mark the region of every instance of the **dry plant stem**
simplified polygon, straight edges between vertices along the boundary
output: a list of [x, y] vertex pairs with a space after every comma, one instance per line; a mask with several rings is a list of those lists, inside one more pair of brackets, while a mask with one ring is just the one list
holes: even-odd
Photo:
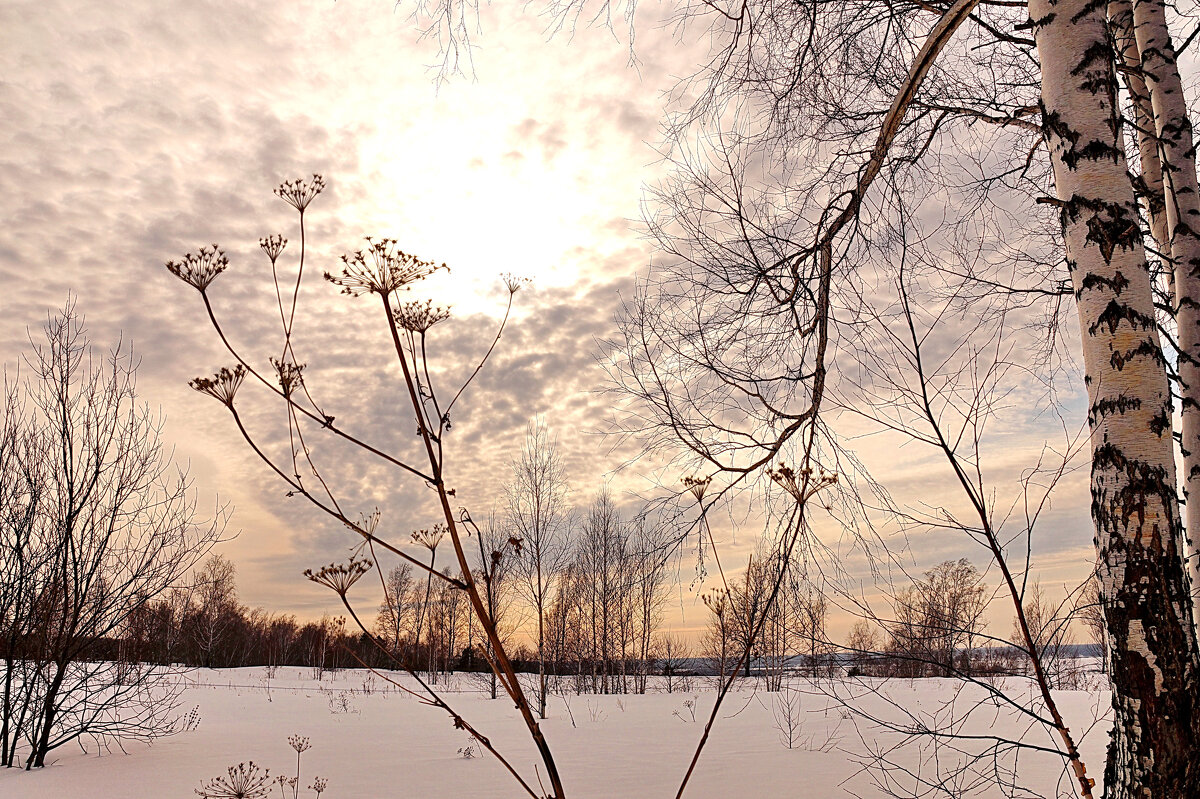
[[1022, 592], [1016, 584], [996, 532], [992, 526], [986, 505], [974, 488], [951, 444], [946, 440], [929, 396], [921, 342], [914, 322], [902, 267], [900, 277], [900, 298], [912, 346], [911, 354], [920, 390], [923, 413], [933, 432], [937, 446], [944, 454], [979, 520], [986, 542], [995, 562], [1001, 571], [1005, 585], [1015, 609], [1016, 617], [1040, 694], [1053, 721], [1052, 725], [1063, 743], [1069, 763], [1076, 777], [1081, 798], [1092, 799], [1093, 780], [1087, 776], [1086, 766], [1052, 695], [1039, 651], [1029, 626], [1022, 600]]
[[491, 345], [484, 355], [475, 369], [452, 399], [446, 409], [445, 414], [449, 414], [450, 411], [467, 387], [474, 379], [482, 369], [499, 342], [508, 319], [511, 312], [513, 294], [510, 292], [507, 306], [503, 317], [496, 335]]
[[717, 566], [718, 573], [720, 577], [726, 593], [730, 594], [730, 588], [721, 564], [714, 538], [710, 526], [707, 521], [707, 516], [702, 513], [700, 523], [707, 532], [710, 550], [712, 551], [714, 560]]
[[361, 527], [338, 510], [323, 503], [300, 484], [276, 465], [258, 446], [245, 427], [239, 413], [231, 405], [230, 410], [239, 431], [252, 450], [263, 462], [292, 488], [294, 492], [303, 496], [321, 510], [340, 521], [370, 543], [377, 544], [386, 550], [421, 569], [458, 588], [465, 587], [461, 582], [439, 572]]
[[[771, 592], [765, 604], [765, 610], [761, 615], [749, 640], [757, 640], [781, 589], [795, 546], [799, 539], [805, 523], [805, 510], [807, 501], [822, 487], [820, 483], [814, 484], [811, 477], [813, 471], [807, 466], [812, 463], [815, 438], [815, 428], [810, 428], [801, 470], [802, 479], [790, 531]], [[746, 646], [727, 680], [723, 682], [690, 763], [676, 794], [676, 799], [681, 799], [706, 744], [720, 708], [727, 694], [745, 666], [750, 655], [750, 647]]]
[[206, 291], [200, 291], [209, 319], [222, 343], [235, 360], [266, 387], [280, 397], [294, 409], [321, 427], [391, 464], [427, 482], [431, 479], [428, 475], [409, 465], [336, 427], [330, 419], [321, 417], [297, 403], [276, 385], [262, 375], [247, 361], [239, 353], [228, 339], [217, 319]]
[[[494, 625], [483, 605], [464, 553], [459, 532], [442, 475], [441, 436], [433, 434], [415, 377], [408, 363], [387, 294], [381, 296], [390, 331], [432, 473], [428, 475], [334, 427], [330, 418], [299, 405], [288, 392], [270, 382], [238, 353], [226, 336], [218, 321], [206, 291], [200, 290], [209, 319], [225, 347], [239, 364], [288, 404], [290, 421], [298, 422], [296, 411], [348, 441], [422, 479], [437, 491], [463, 579], [459, 580], [440, 573], [433, 566], [424, 564], [366, 530], [345, 516], [330, 490], [312, 464], [307, 445], [301, 440], [300, 447], [330, 500], [332, 507], [314, 495], [303, 486], [298, 475], [288, 475], [261, 450], [250, 435], [231, 401], [226, 403], [241, 434], [256, 455], [297, 493], [362, 536], [369, 543], [375, 543], [426, 572], [430, 581], [434, 575], [453, 586], [466, 591], [474, 611], [488, 637], [495, 660], [489, 663], [522, 716], [546, 767], [555, 799], [565, 799], [565, 793], [552, 755], [521, 688], [514, 669], [496, 633]], [[504, 328], [504, 323], [478, 367], [455, 396], [455, 402], [483, 366], [498, 342]], [[291, 323], [294, 318], [298, 280], [291, 311], [293, 317], [285, 322], [285, 354], [290, 348]], [[504, 761], [506, 766], [526, 791], [535, 796], [527, 783]], [[469, 728], [459, 715], [454, 714], [456, 724]], [[437, 427], [439, 434], [444, 426], [444, 417], [439, 417]], [[511, 310], [512, 296], [511, 290], [505, 322]], [[297, 454], [293, 443], [293, 462]]]
[[[304, 218], [304, 208], [299, 208], [299, 226], [301, 238], [300, 256], [297, 275], [294, 287], [289, 317], [284, 329], [285, 339], [285, 352], [291, 348], [291, 335], [301, 282], [304, 269], [304, 264], [306, 252], [306, 245]], [[280, 359], [283, 360], [283, 354]]]
[[381, 301], [411, 402], [418, 419], [418, 424], [433, 476], [431, 483], [437, 492], [443, 514], [462, 576], [463, 587], [491, 645], [495, 658], [496, 673], [520, 713], [545, 765], [555, 799], [565, 799], [565, 794], [553, 756], [517, 678], [516, 673], [482, 601], [463, 548], [456, 518], [450, 505], [442, 473], [442, 465], [436, 453], [422, 411], [422, 404], [410, 370], [388, 297], [383, 295]]
[[414, 654], [420, 643], [420, 638], [424, 624], [424, 615], [429, 607], [432, 581], [432, 575], [436, 572], [435, 568], [436, 554], [436, 541], [429, 546], [431, 554], [428, 568], [427, 581], [425, 592], [424, 600], [418, 610], [415, 628], [416, 636], [416, 640], [414, 643]]
[[[507, 759], [491, 744], [490, 739], [482, 734], [454, 709], [412, 669], [401, 664], [404, 669], [422, 688], [429, 696], [423, 696], [402, 685], [363, 663], [355, 652], [350, 653], [365, 668], [382, 679], [400, 688], [424, 703], [440, 708], [450, 715], [457, 727], [462, 729], [472, 736], [505, 767], [512, 776], [533, 799], [542, 799], [521, 776]], [[397, 660], [376, 636], [365, 627], [345, 595], [339, 595], [343, 604], [359, 628], [378, 649], [392, 659]]]
[[285, 312], [276, 262], [277, 258], [272, 258], [271, 262], [273, 279], [282, 328], [284, 333], [284, 343], [279, 360], [284, 363], [290, 351], [294, 362], [297, 360], [291, 341], [291, 334], [296, 306], [298, 301], [298, 294], [303, 273], [306, 251], [306, 240], [304, 220], [304, 210], [299, 210], [300, 250], [298, 270], [293, 290], [293, 295], [290, 308], [290, 314]]

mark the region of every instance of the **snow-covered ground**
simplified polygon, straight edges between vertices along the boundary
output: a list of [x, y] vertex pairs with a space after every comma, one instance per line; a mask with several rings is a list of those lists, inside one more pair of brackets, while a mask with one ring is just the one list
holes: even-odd
[[[494, 759], [476, 745], [474, 758], [459, 753], [473, 743], [441, 710], [425, 705], [362, 671], [344, 671], [316, 680], [311, 669], [280, 668], [270, 680], [264, 668], [189, 672], [181, 709], [199, 708], [199, 726], [151, 745], [135, 744], [102, 756], [73, 749], [57, 750], [43, 771], [0, 771], [0, 797], [7, 799], [159, 799], [195, 797], [194, 789], [238, 762], [251, 760], [275, 774], [293, 774], [297, 755], [287, 742], [290, 735], [308, 736], [312, 747], [301, 757], [301, 787], [318, 775], [327, 779], [326, 799], [393, 797], [520, 797], [522, 792]], [[812, 798], [882, 795], [871, 773], [861, 771], [862, 755], [901, 740], [839, 705], [807, 681], [796, 679], [793, 692], [782, 695], [746, 688], [729, 696], [686, 795], [695, 799], [771, 796]], [[688, 692], [553, 697], [544, 727], [571, 798], [674, 797], [715, 697], [707, 683], [696, 682]], [[834, 684], [838, 694], [854, 694], [856, 706], [868, 713], [898, 721], [900, 713], [872, 691], [881, 691], [921, 719], [945, 713], [949, 699], [961, 710], [975, 703], [976, 711], [960, 732], [1017, 734], [1030, 726], [989, 703], [977, 704], [984, 692], [945, 679]], [[470, 677], [454, 676], [446, 699], [495, 743], [536, 786], [535, 756], [511, 703], [488, 699]], [[1096, 720], [1109, 703], [1102, 691], [1062, 691], [1056, 696], [1072, 730], [1083, 739], [1082, 752], [1090, 774], [1100, 780], [1108, 723]], [[1017, 766], [1021, 781], [1042, 795], [1071, 794], [1072, 786], [1060, 777], [1061, 761], [1023, 752]], [[946, 772], [956, 759], [947, 748], [934, 753], [928, 742], [896, 751], [891, 759], [923, 776], [933, 776], [935, 758]], [[786, 696], [800, 712], [792, 726], [793, 749], [787, 748]], [[1024, 734], [1040, 746], [1054, 743], [1037, 727]], [[1008, 689], [1019, 694], [1028, 689], [1023, 681], [1011, 680]], [[1001, 795], [986, 787], [971, 795]]]

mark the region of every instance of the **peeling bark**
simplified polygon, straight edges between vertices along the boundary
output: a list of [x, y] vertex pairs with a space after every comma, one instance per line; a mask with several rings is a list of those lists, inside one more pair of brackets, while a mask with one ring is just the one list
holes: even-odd
[[1197, 714], [1197, 650], [1175, 489], [1170, 393], [1155, 320], [1149, 268], [1141, 238], [1135, 195], [1128, 178], [1117, 97], [1117, 83], [1107, 25], [1107, 4], [1098, 0], [1030, 0], [1029, 9], [1042, 68], [1042, 110], [1044, 134], [1051, 157], [1068, 261], [1078, 306], [1087, 379], [1092, 454], [1091, 505], [1112, 662], [1114, 723], [1105, 775], [1106, 797], [1194, 797], [1200, 783], [1200, 718]]

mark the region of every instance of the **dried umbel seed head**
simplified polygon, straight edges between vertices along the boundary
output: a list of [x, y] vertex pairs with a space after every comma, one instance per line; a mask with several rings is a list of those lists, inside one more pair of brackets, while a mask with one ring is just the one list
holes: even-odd
[[234, 398], [238, 389], [243, 381], [246, 373], [245, 367], [239, 364], [231, 370], [223, 367], [211, 378], [198, 377], [189, 382], [189, 386], [199, 392], [210, 395], [232, 410]]
[[768, 469], [767, 473], [769, 477], [797, 500], [802, 502], [813, 496], [820, 489], [837, 483], [838, 478], [836, 473], [826, 473], [820, 466], [815, 476], [812, 469], [808, 467], [802, 468], [798, 472], [781, 462], [775, 469]]
[[289, 745], [298, 753], [301, 753], [311, 748], [310, 739], [305, 736], [293, 735], [288, 738]]
[[315, 777], [313, 783], [309, 786], [309, 790], [313, 790], [318, 798], [325, 790], [329, 782], [325, 778]]
[[703, 602], [713, 614], [719, 617], [723, 616], [726, 610], [728, 597], [727, 592], [723, 589], [713, 589], [715, 590], [701, 596]]
[[393, 316], [397, 326], [410, 332], [423, 334], [435, 325], [449, 318], [450, 314], [449, 307], [432, 306], [432, 300], [407, 302], [402, 304], [394, 311]]
[[799, 501], [803, 497], [804, 485], [812, 470], [805, 469], [798, 473], [784, 463], [780, 463], [775, 469], [768, 469], [768, 477]]
[[215, 243], [210, 247], [201, 247], [198, 253], [186, 253], [180, 261], [169, 261], [165, 265], [170, 272], [203, 293], [214, 279], [228, 267], [228, 259]]
[[511, 273], [503, 273], [501, 277], [510, 295], [514, 294], [531, 281], [529, 278], [515, 276]]
[[273, 265], [275, 264], [279, 256], [287, 244], [287, 239], [280, 235], [275, 234], [265, 238], [259, 238], [260, 248], [265, 252]]
[[305, 570], [302, 574], [312, 581], [330, 588], [341, 597], [345, 597], [351, 587], [373, 567], [371, 560], [359, 560], [352, 558], [347, 564], [330, 564], [315, 572], [311, 569]]
[[423, 261], [396, 248], [396, 241], [392, 239], [375, 240], [367, 236], [368, 249], [341, 256], [343, 267], [340, 274], [324, 273], [325, 279], [341, 288], [344, 294], [355, 296], [371, 293], [387, 296], [401, 289], [407, 289], [413, 283], [426, 278], [440, 269], [448, 269], [445, 264], [437, 265], [431, 261]]
[[708, 487], [711, 482], [711, 476], [700, 478], [691, 476], [687, 476], [682, 479], [685, 489], [691, 492], [698, 502], [702, 501]]
[[288, 361], [281, 361], [271, 357], [270, 361], [275, 369], [277, 378], [285, 398], [290, 398], [296, 389], [300, 388], [303, 384], [303, 376], [302, 372], [306, 365], [298, 364]]
[[368, 535], [373, 536], [377, 529], [381, 518], [381, 514], [378, 508], [371, 513], [361, 515], [356, 525], [349, 522], [345, 523], [348, 528], [357, 531], [362, 531]]
[[227, 769], [227, 777], [216, 777], [193, 791], [203, 799], [261, 799], [269, 794], [271, 781], [268, 770], [260, 768], [251, 760], [249, 763], [240, 763]]
[[443, 537], [448, 531], [447, 527], [442, 524], [435, 524], [432, 529], [421, 529], [412, 532], [411, 537], [413, 542], [431, 551], [435, 550]]
[[314, 198], [324, 190], [326, 183], [321, 175], [314, 173], [311, 181], [300, 179], [285, 182], [275, 189], [274, 193], [302, 214]]

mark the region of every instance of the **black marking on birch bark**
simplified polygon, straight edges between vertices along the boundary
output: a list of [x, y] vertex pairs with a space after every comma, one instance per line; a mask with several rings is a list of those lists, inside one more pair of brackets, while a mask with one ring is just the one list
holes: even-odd
[[1148, 358], [1165, 366], [1165, 360], [1157, 342], [1146, 338], [1135, 347], [1127, 350], [1113, 350], [1110, 356], [1110, 364], [1117, 371], [1123, 371], [1125, 365], [1137, 358]]
[[1165, 211], [1166, 206], [1163, 192], [1150, 189], [1143, 175], [1131, 175], [1130, 179], [1134, 189], [1135, 199], [1146, 201], [1148, 209], [1153, 217]]
[[1127, 396], [1122, 394], [1114, 398], [1106, 398], [1098, 401], [1090, 408], [1089, 421], [1095, 423], [1101, 418], [1113, 415], [1120, 415], [1132, 410], [1140, 409], [1142, 402], [1141, 398]]
[[1117, 295], [1120, 295], [1125, 288], [1129, 285], [1129, 281], [1124, 276], [1121, 271], [1117, 270], [1111, 278], [1093, 273], [1086, 275], [1081, 282], [1081, 289], [1107, 288]]
[[1079, 86], [1094, 94], [1098, 93], [1103, 89], [1107, 94], [1109, 87], [1115, 84], [1116, 76], [1113, 59], [1113, 50], [1111, 42], [1103, 40], [1096, 40], [1081, 54], [1075, 67], [1071, 69], [1070, 74], [1077, 77], [1091, 73], [1088, 79]]
[[[1166, 469], [1160, 465], [1154, 465], [1138, 459], [1128, 457], [1106, 437], [1105, 441], [1093, 451], [1092, 473], [1094, 478], [1092, 511], [1097, 523], [1114, 536], [1123, 536], [1128, 532], [1130, 519], [1136, 515], [1139, 527], [1144, 526], [1146, 508], [1150, 497], [1157, 497], [1163, 502], [1165, 518], [1172, 519], [1170, 505], [1176, 501], [1173, 488], [1168, 488]], [[1104, 472], [1124, 473], [1125, 484], [1115, 491], [1110, 491], [1104, 486]], [[1115, 519], [1111, 513], [1115, 510], [1120, 512]], [[1114, 522], [1120, 522], [1120, 530], [1114, 526]], [[1154, 530], [1158, 531], [1158, 525], [1154, 525]]]
[[[1064, 229], [1077, 222], [1086, 215], [1087, 241], [1097, 244], [1106, 263], [1110, 264], [1113, 254], [1118, 247], [1123, 250], [1135, 249], [1142, 243], [1143, 239], [1136, 210], [1125, 203], [1111, 203], [1095, 198], [1075, 195], [1060, 208], [1060, 216]], [[1065, 163], [1067, 155], [1062, 156]]]
[[1175, 63], [1175, 59], [1169, 56], [1167, 52], [1163, 49], [1157, 46], [1149, 46], [1142, 51], [1141, 55], [1143, 63], [1154, 60], [1159, 60], [1168, 65]]
[[1035, 32], [1040, 28], [1052, 24], [1057, 17], [1057, 12], [1049, 12], [1044, 16], [1037, 19], [1028, 18], [1026, 22], [1017, 24], [1013, 29], [1018, 31], [1027, 30]]
[[[1111, 567], [1123, 567], [1126, 575], [1112, 597], [1102, 592], [1102, 603], [1109, 626], [1112, 678], [1118, 689], [1113, 706], [1118, 717], [1105, 774], [1106, 796], [1194, 797], [1200, 782], [1200, 764], [1191, 757], [1193, 738], [1197, 733], [1196, 682], [1197, 677], [1194, 644], [1184, 626], [1176, 621], [1179, 612], [1192, 604], [1185, 585], [1166, 576], [1183, 570], [1173, 496], [1163, 490], [1166, 530], [1156, 525], [1148, 542], [1115, 534], [1108, 537], [1108, 545], [1099, 551], [1102, 559]], [[1145, 650], [1138, 646], [1115, 646], [1118, 641], [1129, 642], [1136, 631], [1145, 642]], [[1116, 696], [1137, 697], [1137, 702], [1119, 701]]]
[[1102, 326], [1107, 326], [1110, 335], [1114, 333], [1122, 321], [1127, 321], [1132, 328], [1145, 330], [1155, 328], [1155, 322], [1153, 317], [1145, 315], [1131, 306], [1112, 299], [1101, 313], [1097, 316], [1095, 322], [1087, 328], [1090, 335], [1096, 335]]
[[1102, 9], [1106, 10], [1108, 5], [1108, 0], [1091, 0], [1087, 3], [1076, 14], [1071, 17], [1071, 22], [1076, 23], [1083, 19], [1092, 15]]
[[1047, 141], [1053, 141], [1053, 137], [1057, 137], [1070, 144], [1070, 150], [1078, 141], [1081, 135], [1063, 121], [1061, 113], [1047, 110], [1040, 100], [1043, 134]]

